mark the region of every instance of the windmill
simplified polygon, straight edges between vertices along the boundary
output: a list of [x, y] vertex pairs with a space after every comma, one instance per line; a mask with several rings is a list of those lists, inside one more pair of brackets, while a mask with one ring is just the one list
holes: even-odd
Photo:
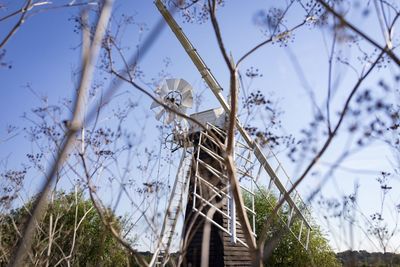
[[[206, 126], [206, 130], [195, 124], [191, 124], [184, 138], [187, 142], [183, 142], [181, 159], [175, 181], [172, 189], [159, 239], [159, 245], [154, 254], [151, 265], [156, 266], [163, 266], [168, 262], [172, 241], [176, 235], [176, 231], [179, 214], [184, 214], [184, 220], [182, 234], [179, 244], [180, 254], [178, 265], [190, 266], [199, 266], [202, 258], [201, 252], [202, 228], [205, 221], [211, 222], [209, 266], [250, 266], [250, 252], [244, 238], [240, 223], [236, 220], [235, 204], [231, 195], [229, 182], [224, 171], [224, 163], [220, 153], [224, 149], [223, 144], [226, 138], [226, 117], [230, 112], [230, 108], [221, 92], [221, 87], [193, 46], [164, 5], [161, 0], [156, 0], [155, 4], [169, 26], [185, 50], [221, 105], [220, 108], [204, 111], [190, 116]], [[248, 197], [245, 209], [252, 222], [252, 234], [255, 235], [255, 223], [254, 190], [258, 188], [261, 181], [268, 181], [267, 194], [273, 194], [285, 202], [278, 213], [281, 223], [285, 225], [303, 247], [307, 250], [310, 236], [311, 227], [306, 218], [305, 211], [305, 205], [296, 190], [288, 195], [287, 190], [292, 184], [282, 165], [272, 150], [267, 147], [262, 150], [257, 143], [253, 141], [237, 118], [237, 126], [238, 132], [235, 137], [235, 162], [241, 189]], [[178, 111], [185, 111], [191, 105], [181, 106], [177, 104], [176, 97], [171, 91], [180, 91], [172, 89], [176, 81], [166, 81], [167, 87], [155, 90], [165, 104], [174, 109], [185, 108]], [[159, 119], [164, 118], [165, 123], [175, 123], [175, 129], [180, 127], [182, 119], [169, 114], [165, 111], [160, 110], [155, 117]], [[297, 228], [293, 227], [293, 218], [297, 218], [301, 225]], [[177, 133], [177, 140], [181, 140], [182, 131]], [[180, 103], [191, 102], [180, 99]], [[177, 98], [183, 95], [181, 90]], [[160, 106], [153, 104], [153, 108]]]
[[[161, 87], [157, 88], [155, 92], [160, 102], [164, 103], [174, 110], [180, 113], [186, 113], [186, 109], [192, 107], [193, 103], [193, 90], [189, 83], [182, 79], [167, 79], [165, 83]], [[181, 117], [177, 116], [175, 112], [169, 112], [158, 103], [157, 102], [153, 102], [150, 108], [156, 111], [156, 119], [159, 120], [164, 117], [164, 123], [169, 124], [175, 121], [181, 122], [185, 120]]]

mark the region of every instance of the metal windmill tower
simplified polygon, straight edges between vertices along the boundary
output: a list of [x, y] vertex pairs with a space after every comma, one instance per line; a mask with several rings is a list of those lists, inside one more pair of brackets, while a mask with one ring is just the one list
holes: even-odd
[[[160, 0], [155, 0], [156, 6], [175, 35], [220, 103], [222, 107], [190, 115], [195, 119], [206, 126], [207, 131], [195, 124], [188, 125], [186, 121], [173, 113], [166, 111], [156, 103], [151, 104], [153, 109], [158, 109], [157, 119], [164, 118], [164, 123], [175, 123], [175, 141], [180, 143], [182, 150], [182, 156], [171, 193], [159, 238], [158, 246], [150, 264], [154, 266], [165, 266], [169, 260], [172, 244], [177, 232], [179, 215], [184, 213], [184, 220], [182, 233], [179, 243], [179, 265], [188, 266], [200, 266], [202, 258], [202, 245], [204, 224], [207, 220], [211, 225], [209, 245], [209, 266], [251, 266], [250, 252], [244, 238], [242, 228], [237, 219], [234, 202], [230, 190], [230, 185], [225, 170], [222, 154], [226, 137], [226, 118], [230, 108], [221, 92], [221, 87], [193, 46], [164, 5]], [[267, 181], [267, 194], [272, 194], [284, 202], [278, 215], [282, 224], [288, 228], [302, 246], [307, 250], [311, 229], [305, 215], [305, 205], [295, 190], [289, 196], [286, 189], [291, 186], [291, 182], [279, 161], [271, 150], [262, 149], [250, 137], [237, 119], [238, 132], [235, 138], [235, 162], [241, 189], [246, 195], [246, 210], [252, 224], [252, 232], [255, 237], [255, 219], [254, 190], [258, 188], [260, 180]], [[188, 83], [181, 79], [169, 79], [161, 88], [156, 90], [160, 100], [171, 108], [183, 113], [193, 104], [192, 89]], [[300, 221], [300, 227], [293, 228], [293, 222], [295, 217]]]

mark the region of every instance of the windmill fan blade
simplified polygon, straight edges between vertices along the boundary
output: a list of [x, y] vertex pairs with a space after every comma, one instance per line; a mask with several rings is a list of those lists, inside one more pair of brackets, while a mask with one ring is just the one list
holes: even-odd
[[180, 126], [183, 131], [188, 131], [189, 129], [189, 122], [185, 119], [183, 118], [181, 122], [180, 121]]
[[156, 115], [156, 119], [158, 120], [162, 119], [161, 118], [164, 114], [166, 112], [165, 109], [163, 109], [158, 113]]
[[186, 85], [182, 87], [179, 88], [181, 88], [180, 91], [182, 95], [185, 94], [190, 93], [191, 95], [193, 90], [192, 86], [187, 83], [186, 84]]
[[187, 120], [183, 118], [181, 119], [183, 120], [179, 121], [179, 122], [176, 126], [179, 131], [182, 132], [187, 132], [189, 129], [189, 124]]
[[167, 95], [170, 90], [167, 85], [168, 84], [163, 84], [158, 90], [158, 92], [157, 92], [160, 96], [162, 98]]
[[176, 119], [178, 122], [182, 121], [183, 117], [182, 117], [178, 115], [176, 115]]
[[180, 90], [178, 88], [180, 83], [182, 79], [174, 79], [174, 86], [171, 88], [170, 89], [178, 91]]
[[190, 86], [191, 85], [184, 80], [182, 78], [178, 88], [178, 89], [181, 93], [182, 97], [182, 106], [186, 107], [187, 108], [191, 108], [193, 104], [193, 88]]
[[150, 109], [154, 109], [162, 105], [160, 105], [160, 104], [154, 101], [153, 101], [150, 107]]
[[177, 79], [167, 79], [166, 81], [166, 85], [168, 89], [168, 91], [172, 91], [175, 90], [175, 86], [177, 85], [175, 85], [177, 81]]
[[175, 89], [176, 90], [182, 93], [183, 93], [185, 88], [190, 87], [191, 89], [191, 87], [188, 82], [183, 79], [179, 79], [178, 82], [178, 83]]
[[175, 113], [171, 112], [167, 112], [168, 115], [165, 121], [166, 124], [170, 124], [174, 119], [175, 117]]
[[188, 91], [182, 95], [182, 104], [181, 102], [182, 106], [183, 106], [187, 108], [191, 108], [193, 104], [193, 97], [191, 89], [190, 91]]
[[[182, 121], [180, 120], [185, 119], [183, 117], [178, 115], [177, 113], [176, 116], [176, 120], [178, 121]], [[181, 113], [186, 114], [186, 108], [180, 108], [178, 111]]]

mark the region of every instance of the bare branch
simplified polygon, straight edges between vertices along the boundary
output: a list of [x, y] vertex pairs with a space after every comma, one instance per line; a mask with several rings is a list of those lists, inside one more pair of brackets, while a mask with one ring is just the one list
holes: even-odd
[[230, 68], [229, 69], [231, 73], [234, 69], [231, 63], [231, 61], [228, 55], [224, 45], [221, 32], [219, 26], [216, 16], [216, 0], [208, 0], [208, 3], [211, 20], [213, 27], [218, 43], [219, 48], [222, 55], [228, 68]]
[[83, 63], [84, 67], [81, 79], [75, 107], [74, 116], [70, 127], [68, 131], [54, 163], [51, 168], [41, 189], [37, 199], [32, 209], [32, 214], [29, 219], [24, 230], [23, 236], [17, 249], [14, 257], [8, 266], [20, 266], [24, 260], [27, 250], [31, 247], [32, 238], [35, 228], [35, 222], [39, 220], [45, 208], [49, 191], [56, 173], [66, 159], [68, 151], [75, 141], [75, 133], [81, 128], [82, 120], [79, 116], [83, 106], [83, 99], [90, 83], [93, 69], [92, 65], [96, 58], [100, 48], [100, 44], [106, 28], [107, 26], [112, 7], [112, 0], [105, 0], [104, 4], [100, 13], [96, 28], [95, 36], [89, 52], [85, 57]]
[[118, 232], [115, 229], [110, 221], [105, 217], [108, 217], [107, 211], [101, 203], [100, 201], [96, 200], [94, 187], [91, 181], [91, 176], [88, 170], [85, 158], [83, 154], [80, 154], [87, 182], [88, 187], [89, 195], [94, 206], [103, 224], [109, 231], [118, 242], [129, 251], [142, 266], [148, 266], [148, 264], [142, 256], [135, 250], [131, 246], [126, 240], [122, 238]]
[[391, 48], [387, 46], [383, 47], [375, 41], [365, 33], [360, 30], [352, 24], [345, 19], [343, 15], [340, 14], [335, 10], [328, 4], [323, 0], [317, 0], [326, 10], [337, 18], [340, 22], [340, 23], [344, 25], [362, 37], [372, 45], [374, 46], [387, 55], [400, 67], [400, 59], [396, 56]]
[[24, 23], [27, 12], [28, 9], [31, 4], [32, 0], [28, 0], [25, 5], [24, 8], [21, 9], [21, 13], [22, 13], [18, 21], [14, 26], [8, 33], [5, 38], [4, 38], [0, 44], [0, 49], [2, 48], [15, 33], [22, 24]]
[[259, 49], [260, 48], [267, 44], [286, 36], [302, 26], [305, 25], [308, 20], [309, 19], [305, 19], [304, 21], [295, 26], [291, 29], [283, 32], [275, 36], [273, 36], [255, 46], [246, 53], [237, 61], [236, 66], [238, 67], [239, 64], [249, 56]]
[[260, 236], [258, 242], [259, 248], [260, 250], [264, 247], [267, 236], [267, 232], [270, 228], [272, 222], [277, 215], [278, 211], [283, 204], [286, 198], [290, 196], [290, 195], [302, 181], [303, 181], [310, 171], [322, 156], [330, 145], [337, 133], [347, 113], [350, 103], [354, 96], [357, 91], [363, 82], [368, 76], [372, 71], [381, 59], [385, 52], [383, 50], [380, 54], [370, 66], [363, 76], [359, 78], [359, 79], [351, 91], [346, 100], [337, 123], [331, 134], [328, 137], [324, 144], [317, 154], [312, 160], [300, 177], [300, 178], [296, 180], [292, 187], [288, 190], [284, 197], [281, 198], [277, 204], [274, 209], [272, 215], [268, 218]]

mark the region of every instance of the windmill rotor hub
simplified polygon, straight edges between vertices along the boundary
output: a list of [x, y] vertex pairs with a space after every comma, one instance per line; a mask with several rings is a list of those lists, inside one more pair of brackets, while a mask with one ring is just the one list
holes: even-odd
[[170, 92], [164, 97], [164, 100], [168, 103], [172, 104], [173, 106], [180, 107], [182, 103], [182, 94], [178, 91], [175, 90]]

